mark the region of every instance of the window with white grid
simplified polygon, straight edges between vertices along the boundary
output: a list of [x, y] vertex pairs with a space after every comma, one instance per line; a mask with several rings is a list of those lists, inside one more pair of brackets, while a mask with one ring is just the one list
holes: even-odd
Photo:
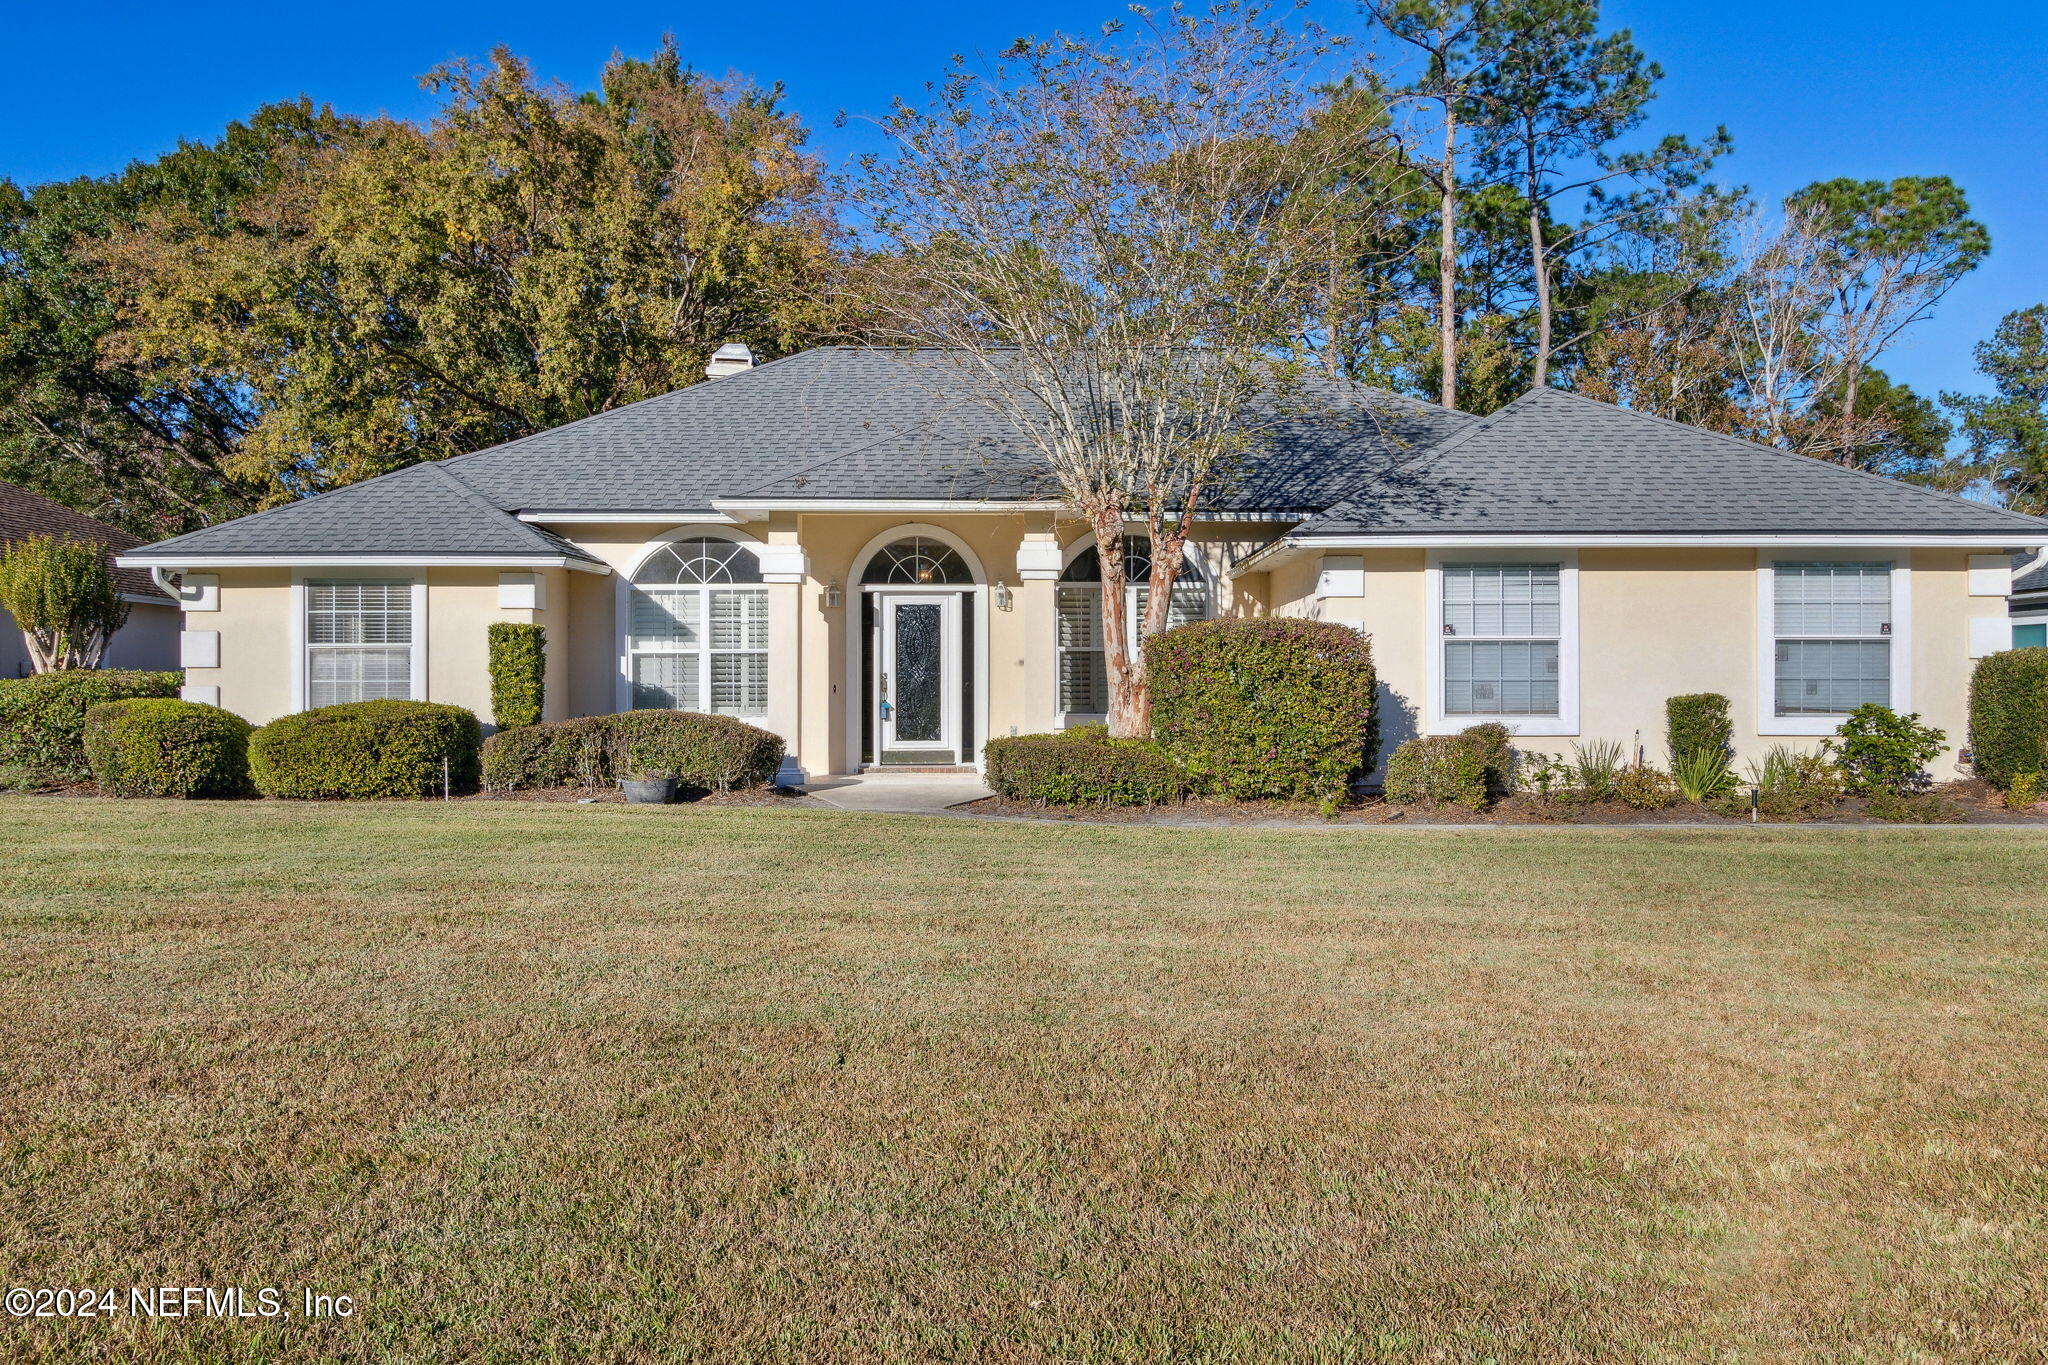
[[305, 585], [308, 705], [318, 707], [373, 699], [412, 698], [413, 582], [403, 579], [309, 580]]
[[1562, 612], [1562, 565], [1555, 563], [1471, 563], [1442, 565], [1442, 706], [1445, 716], [1559, 716]]
[[1886, 562], [1778, 562], [1773, 565], [1774, 713], [1778, 716], [1841, 716], [1866, 703], [1892, 703], [1893, 564]]
[[[1091, 547], [1078, 554], [1062, 575], [1056, 591], [1058, 708], [1069, 717], [1104, 716], [1109, 708], [1109, 683], [1102, 636], [1101, 573], [1098, 552]], [[1142, 644], [1144, 615], [1149, 600], [1150, 544], [1148, 537], [1125, 538], [1126, 618], [1135, 649]], [[1194, 558], [1189, 557], [1175, 582], [1167, 614], [1167, 628], [1206, 618], [1211, 603], [1207, 582]]]
[[635, 575], [629, 598], [627, 651], [632, 706], [637, 709], [678, 709], [747, 717], [764, 717], [768, 708], [768, 609], [766, 587], [746, 586], [763, 582], [758, 560], [743, 544], [706, 536], [675, 542], [650, 556]]

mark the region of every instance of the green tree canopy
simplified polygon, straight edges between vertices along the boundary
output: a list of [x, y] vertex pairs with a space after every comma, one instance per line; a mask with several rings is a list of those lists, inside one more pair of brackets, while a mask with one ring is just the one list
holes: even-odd
[[2009, 313], [1999, 324], [1992, 338], [1974, 348], [1978, 369], [1994, 386], [1990, 397], [1945, 393], [1942, 400], [1959, 416], [1967, 447], [1962, 466], [1970, 476], [1987, 481], [2014, 510], [2035, 515], [2048, 514], [2048, 305], [2038, 304]]

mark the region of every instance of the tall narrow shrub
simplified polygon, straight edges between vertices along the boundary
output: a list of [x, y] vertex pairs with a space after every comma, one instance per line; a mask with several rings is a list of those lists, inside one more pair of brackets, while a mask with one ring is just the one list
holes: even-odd
[[488, 658], [494, 723], [501, 729], [512, 729], [540, 723], [545, 701], [546, 629], [534, 624], [499, 622], [488, 626]]
[[1725, 764], [1733, 760], [1732, 729], [1729, 698], [1716, 692], [1673, 696], [1666, 702], [1668, 758], [1674, 768], [1693, 755], [1706, 753], [1719, 754]]
[[1970, 745], [1975, 772], [1996, 788], [2008, 789], [2018, 774], [2048, 772], [2048, 648], [2032, 647], [1993, 654], [1980, 661], [1973, 673], [1970, 696]]

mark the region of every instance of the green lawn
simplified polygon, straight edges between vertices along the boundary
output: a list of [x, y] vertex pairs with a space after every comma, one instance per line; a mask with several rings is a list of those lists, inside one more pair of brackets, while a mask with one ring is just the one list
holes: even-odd
[[349, 1320], [0, 1322], [0, 1358], [141, 1361], [1938, 1361], [2039, 1359], [2048, 1335], [2048, 836], [2015, 830], [1413, 831], [1255, 832], [994, 824], [799, 811], [518, 805], [215, 805], [0, 798], [0, 1285], [270, 1285], [353, 1296]]

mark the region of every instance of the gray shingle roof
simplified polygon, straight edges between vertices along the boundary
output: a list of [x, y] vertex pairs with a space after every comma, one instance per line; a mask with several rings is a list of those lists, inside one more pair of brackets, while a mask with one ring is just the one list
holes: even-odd
[[[2012, 583], [2010, 591], [2015, 594], [2037, 592], [2048, 590], [2048, 565], [2015, 578]], [[2013, 567], [2017, 569], [2032, 560], [2033, 555], [2021, 553], [2013, 557]]]
[[[710, 508], [715, 501], [753, 497], [796, 502], [842, 498], [1018, 501], [1056, 498], [1058, 489], [1018, 433], [968, 394], [962, 371], [941, 353], [850, 347], [823, 347], [429, 466], [418, 466], [149, 547], [149, 553], [216, 556], [343, 553], [530, 554], [545, 539], [548, 553], [578, 553], [515, 518], [520, 511], [671, 512]], [[1210, 502], [1217, 510], [1310, 512], [1324, 507], [1376, 463], [1435, 442], [1473, 419], [1413, 400], [1320, 379], [1307, 382], [1300, 404], [1327, 414], [1322, 421], [1297, 416], [1274, 424], [1276, 439]]]
[[1426, 451], [1387, 462], [1347, 497], [1291, 533], [1298, 538], [1330, 535], [1503, 534], [2008, 535], [2014, 545], [2048, 541], [2047, 521], [1558, 391], [1535, 390]]
[[557, 554], [598, 563], [593, 556], [501, 510], [439, 464], [424, 464], [151, 545], [146, 550], [151, 556], [392, 555], [414, 554], [483, 559]]
[[[148, 553], [228, 558], [251, 555], [590, 556], [516, 517], [519, 512], [680, 512], [745, 498], [792, 502], [839, 499], [1019, 501], [1055, 498], [1056, 488], [1019, 433], [971, 397], [962, 371], [943, 353], [828, 346], [469, 454], [405, 470], [148, 547]], [[1215, 511], [1314, 514], [1297, 536], [1444, 533], [1837, 533], [2010, 535], [2015, 545], [2048, 539], [2048, 523], [1550, 390], [1531, 392], [1485, 420], [1338, 381], [1312, 377], [1258, 423], [1271, 437], [1207, 503]]]

